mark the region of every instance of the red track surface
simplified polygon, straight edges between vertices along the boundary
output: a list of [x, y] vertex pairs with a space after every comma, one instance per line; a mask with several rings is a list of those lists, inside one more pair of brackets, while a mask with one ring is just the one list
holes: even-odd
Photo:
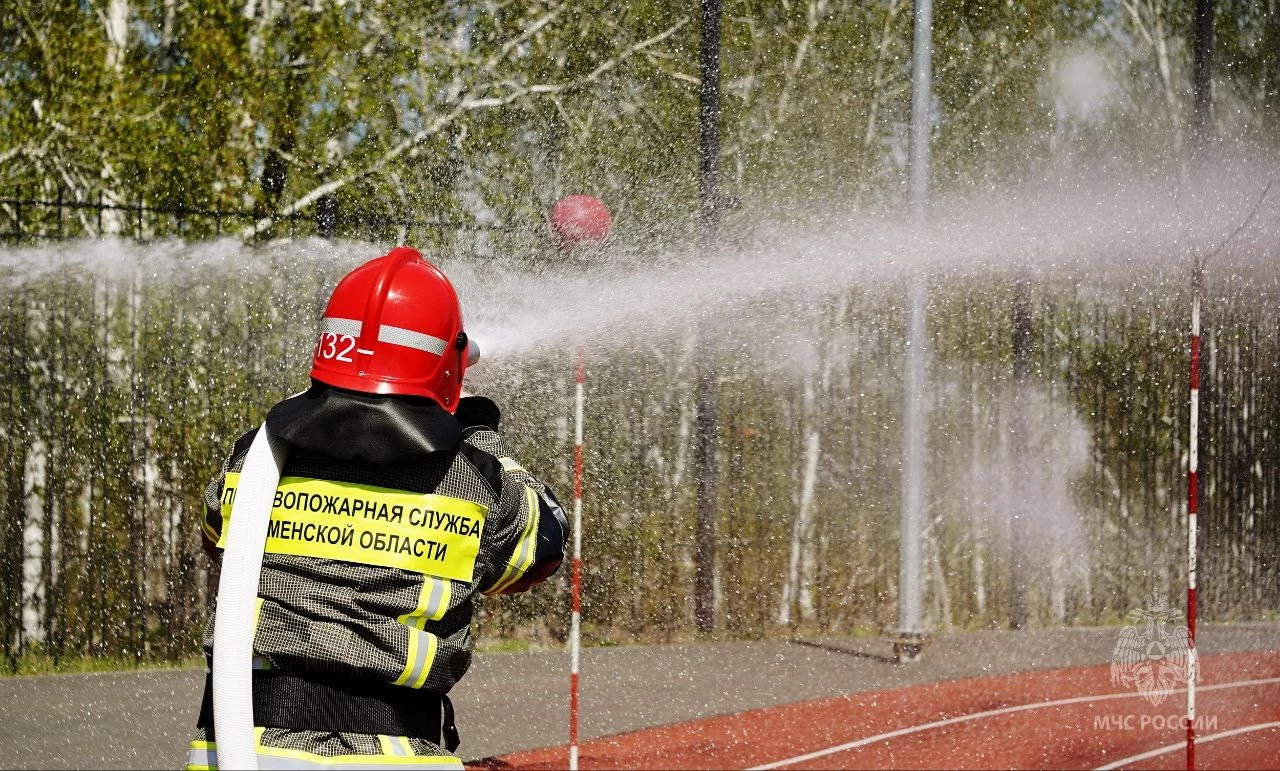
[[[961, 680], [796, 703], [654, 728], [586, 742], [580, 746], [580, 768], [743, 768], [790, 761], [784, 768], [1094, 768], [1155, 749], [1185, 742], [1183, 691], [1176, 691], [1157, 707], [1129, 689], [1111, 685], [1108, 665]], [[1202, 721], [1197, 734], [1203, 738], [1247, 726], [1280, 722], [1280, 651], [1202, 657], [1197, 709]], [[1197, 744], [1197, 768], [1280, 768], [1280, 727], [1270, 727]], [[481, 766], [532, 769], [564, 768], [568, 749], [560, 747], [523, 752], [485, 761]], [[1135, 763], [1132, 768], [1185, 768], [1185, 754], [1180, 749]], [[1035, 706], [982, 717], [978, 713], [1065, 699], [1079, 699], [1069, 704]], [[926, 724], [967, 716], [973, 717], [930, 728]], [[899, 735], [865, 741], [892, 731]], [[1270, 678], [1272, 683], [1240, 684]], [[860, 746], [836, 749], [858, 741]]]

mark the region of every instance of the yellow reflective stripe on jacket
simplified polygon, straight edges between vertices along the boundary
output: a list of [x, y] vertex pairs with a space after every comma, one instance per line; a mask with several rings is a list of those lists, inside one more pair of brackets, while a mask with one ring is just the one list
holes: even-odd
[[531, 566], [535, 557], [540, 511], [536, 491], [525, 485], [526, 505], [528, 516], [525, 527], [502, 576], [493, 586], [483, 593], [488, 595], [499, 594], [522, 577]]
[[[379, 768], [461, 771], [463, 765], [457, 757], [447, 755], [421, 756], [415, 755], [404, 737], [379, 737], [381, 747], [393, 750], [382, 755], [345, 755], [327, 756], [291, 749], [257, 746], [256, 752], [259, 769], [354, 769]], [[188, 754], [187, 771], [217, 771], [216, 742], [193, 741]], [[263, 730], [259, 728], [255, 733], [260, 737]]]
[[[254, 614], [253, 619], [253, 626], [255, 637], [260, 624], [260, 620], [264, 601], [263, 597], [260, 596], [255, 598]], [[256, 654], [252, 658], [252, 669], [259, 670], [269, 670], [273, 667], [268, 660]]]
[[527, 472], [516, 460], [510, 457], [502, 457], [498, 459], [504, 472]]
[[206, 538], [213, 543], [217, 543], [220, 539], [219, 533], [215, 530], [213, 528], [206, 519], [201, 522], [202, 529]]
[[218, 541], [218, 546], [223, 546], [225, 542], [225, 536], [241, 474], [237, 472], [225, 472], [223, 479], [223, 484], [220, 502], [222, 519], [221, 536]]
[[438, 649], [438, 639], [435, 635], [411, 627], [406, 629], [408, 636], [406, 663], [400, 676], [394, 681], [396, 685], [402, 685], [417, 689], [422, 688], [429, 673]]
[[451, 603], [452, 585], [451, 581], [430, 576], [424, 576], [424, 580], [417, 605], [413, 611], [397, 618], [400, 623], [422, 630], [427, 620], [439, 620], [445, 615]]
[[[488, 508], [468, 500], [433, 494], [414, 493], [371, 486], [298, 477], [285, 477], [276, 490], [266, 546], [267, 553], [323, 558], [376, 566], [398, 568], [417, 573], [470, 583]], [[219, 546], [224, 548], [239, 474], [226, 473], [222, 501], [224, 521]]]

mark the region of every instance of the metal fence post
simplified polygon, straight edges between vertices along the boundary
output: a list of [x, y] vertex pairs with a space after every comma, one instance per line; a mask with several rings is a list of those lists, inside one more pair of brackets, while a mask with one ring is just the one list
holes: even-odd
[[338, 203], [336, 197], [332, 193], [321, 197], [316, 203], [315, 216], [317, 235], [326, 239], [333, 239], [336, 235], [338, 215]]
[[[717, 503], [717, 473], [715, 453], [717, 376], [713, 354], [708, 353], [700, 364], [695, 391], [696, 410], [694, 460], [697, 471], [696, 483], [694, 613], [697, 630], [707, 635], [715, 629], [715, 599], [714, 592]], [[721, 0], [702, 0], [700, 42], [699, 165], [699, 208], [701, 219], [701, 247], [704, 254], [717, 248], [720, 194], [718, 182], [719, 96], [721, 27]], [[710, 334], [706, 324], [702, 324], [699, 335]]]
[[[928, 425], [925, 405], [928, 368], [926, 352], [928, 289], [922, 268], [916, 268], [909, 280], [905, 360], [899, 562], [897, 660], [901, 663], [914, 661], [920, 657], [925, 637], [921, 615], [923, 599], [922, 556], [924, 507], [927, 489], [924, 466]], [[928, 210], [931, 127], [930, 108], [932, 93], [932, 0], [915, 0], [912, 76], [910, 194], [917, 235], [923, 237]]]

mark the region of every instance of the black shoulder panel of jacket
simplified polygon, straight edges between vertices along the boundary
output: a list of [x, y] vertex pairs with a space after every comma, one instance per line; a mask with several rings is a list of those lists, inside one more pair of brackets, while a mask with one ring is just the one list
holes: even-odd
[[489, 486], [494, 494], [495, 500], [501, 500], [502, 488], [502, 467], [500, 461], [493, 455], [477, 448], [468, 442], [464, 441], [459, 446], [459, 451], [472, 465]]
[[[228, 461], [227, 466], [229, 466], [237, 460], [244, 457], [248, 452], [257, 434], [258, 430], [256, 427], [248, 431], [235, 440]], [[226, 468], [222, 469], [225, 473]]]
[[359, 461], [335, 461], [331, 455], [298, 448], [290, 452], [281, 471], [282, 477], [303, 477], [421, 493], [433, 493], [439, 488], [452, 466], [455, 453], [440, 452], [405, 463], [378, 463]]
[[426, 398], [365, 394], [314, 383], [308, 391], [280, 402], [271, 409], [266, 419], [269, 430], [293, 446], [339, 459], [375, 463], [401, 463], [414, 460], [442, 450], [457, 451], [461, 437], [461, 431], [455, 418], [432, 400]]
[[218, 542], [223, 526], [221, 502], [225, 474], [232, 468], [239, 468], [248, 452], [257, 433], [256, 427], [236, 439], [230, 452], [225, 459], [220, 470], [206, 487], [203, 501], [205, 510], [201, 523], [205, 539], [210, 546]]

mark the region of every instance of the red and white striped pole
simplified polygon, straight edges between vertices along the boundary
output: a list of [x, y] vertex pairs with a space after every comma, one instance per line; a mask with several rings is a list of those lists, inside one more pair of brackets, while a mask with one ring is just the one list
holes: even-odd
[[583, 472], [584, 398], [585, 365], [583, 348], [579, 345], [578, 354], [575, 401], [574, 505], [572, 575], [572, 605], [570, 639], [571, 665], [570, 690], [570, 725], [569, 770], [576, 771], [578, 767], [579, 660], [580, 656], [580, 630], [582, 491]]
[[1202, 266], [1198, 259], [1194, 267], [1193, 280], [1192, 321], [1190, 365], [1189, 467], [1188, 476], [1188, 574], [1187, 607], [1188, 631], [1186, 717], [1186, 758], [1188, 771], [1195, 769], [1195, 692], [1198, 674], [1198, 665], [1195, 641], [1196, 629], [1197, 524], [1198, 494], [1198, 450], [1201, 300], [1203, 280]]

